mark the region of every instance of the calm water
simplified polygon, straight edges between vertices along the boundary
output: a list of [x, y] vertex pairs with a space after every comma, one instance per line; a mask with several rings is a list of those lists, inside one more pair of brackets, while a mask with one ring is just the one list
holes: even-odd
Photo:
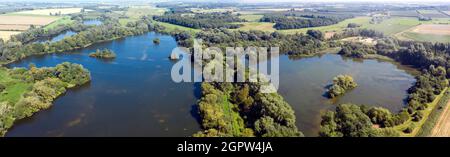
[[[150, 33], [146, 35], [137, 36], [102, 44], [98, 44], [71, 54], [48, 55], [30, 58], [8, 66], [21, 67], [26, 66], [30, 63], [35, 63], [38, 67], [47, 66], [54, 66], [62, 62], [68, 61], [81, 64], [91, 71], [92, 81], [89, 85], [76, 89], [71, 89], [63, 96], [57, 99], [51, 109], [40, 112], [28, 119], [20, 121], [8, 132], [7, 136], [189, 136], [198, 131], [199, 127], [193, 107], [200, 91], [198, 85], [189, 83], [175, 83], [171, 81], [170, 70], [174, 63], [168, 60], [169, 54], [176, 45], [175, 41], [172, 37]], [[104, 61], [88, 57], [89, 53], [101, 48], [109, 48], [116, 52], [117, 58], [112, 61]], [[156, 37], [160, 38], [162, 44], [154, 45], [152, 41]]]
[[83, 24], [86, 25], [101, 25], [102, 23], [102, 21], [98, 20], [87, 20], [83, 21]]
[[[62, 62], [67, 61], [82, 64], [92, 72], [92, 82], [88, 85], [75, 89], [71, 89], [66, 94], [55, 101], [53, 107], [47, 110], [39, 112], [32, 117], [19, 122], [8, 132], [7, 136], [190, 136], [200, 129], [196, 112], [194, 105], [200, 95], [199, 84], [189, 83], [175, 83], [171, 81], [170, 71], [174, 62], [169, 61], [167, 57], [176, 44], [173, 37], [150, 33], [145, 35], [130, 37], [121, 40], [95, 45], [74, 53], [32, 57], [10, 65], [10, 67], [23, 67], [34, 62], [38, 67], [47, 66], [54, 66]], [[398, 111], [403, 105], [403, 100], [406, 96], [406, 91], [415, 80], [406, 68], [387, 62], [382, 62], [375, 60], [368, 60], [360, 61], [343, 58], [339, 55], [330, 54], [321, 56], [292, 60], [285, 56], [280, 57], [280, 87], [279, 92], [289, 102], [296, 112], [298, 127], [308, 136], [316, 136], [319, 127], [321, 111], [335, 108], [335, 104], [348, 102], [374, 105], [386, 107], [393, 111]], [[359, 86], [342, 97], [335, 100], [329, 100], [323, 96], [326, 86], [331, 83], [333, 77], [339, 74], [349, 74], [354, 77]], [[117, 58], [109, 62], [87, 57], [89, 53], [99, 48], [109, 48], [116, 52]], [[155, 36], [161, 39], [161, 45], [153, 45], [152, 40]]]
[[43, 38], [36, 41], [34, 41], [40, 43], [49, 42], [56, 42], [61, 40], [65, 38], [66, 37], [72, 36], [78, 33], [75, 32], [73, 31], [68, 30], [70, 31], [66, 31], [61, 33], [56, 36], [48, 38]]
[[[410, 73], [415, 71], [409, 68], [388, 62], [383, 62], [375, 60], [355, 60], [346, 58], [333, 54], [327, 54], [327, 55], [305, 58], [298, 60], [292, 60], [285, 56], [281, 56], [280, 61], [280, 87], [278, 91], [293, 108], [297, 118], [297, 125], [302, 132], [308, 136], [317, 136], [319, 128], [321, 112], [334, 108], [337, 104], [344, 103], [350, 103], [372, 105], [385, 107], [389, 109], [393, 112], [399, 111], [403, 106], [403, 102], [407, 95], [407, 90], [416, 81]], [[349, 74], [354, 78], [358, 85], [358, 87], [341, 97], [331, 100], [323, 96], [326, 91], [326, 86], [332, 84], [332, 78], [340, 74]]]

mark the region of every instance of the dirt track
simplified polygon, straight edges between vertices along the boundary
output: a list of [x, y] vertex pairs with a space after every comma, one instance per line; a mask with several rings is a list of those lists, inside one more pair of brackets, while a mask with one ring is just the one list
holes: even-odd
[[441, 115], [438, 120], [438, 121], [435, 126], [431, 132], [431, 137], [450, 137], [450, 101], [448, 101], [443, 113]]

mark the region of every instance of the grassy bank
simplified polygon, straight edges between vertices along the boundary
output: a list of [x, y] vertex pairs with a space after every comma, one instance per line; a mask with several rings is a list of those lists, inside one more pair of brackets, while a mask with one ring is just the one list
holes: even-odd
[[8, 129], [11, 128], [16, 121], [31, 116], [35, 113], [41, 110], [48, 109], [56, 98], [63, 94], [70, 88], [88, 83], [90, 80], [90, 72], [85, 69], [79, 64], [73, 64], [66, 62], [53, 67], [47, 67], [41, 68], [31, 67], [28, 69], [21, 68], [7, 69], [3, 67], [0, 67], [0, 137], [5, 135]]
[[430, 115], [426, 121], [424, 123], [421, 128], [418, 132], [416, 136], [421, 137], [425, 137], [430, 135], [431, 133], [431, 132], [437, 123], [447, 104], [448, 100], [450, 100], [450, 91], [447, 90], [440, 100], [437, 104], [437, 106], [431, 111]]
[[[400, 132], [401, 132], [401, 136], [408, 137], [413, 137], [419, 134], [419, 132], [423, 127], [427, 127], [428, 128], [430, 124], [425, 125], [428, 119], [433, 118], [434, 118], [435, 115], [432, 114], [432, 111], [435, 110], [443, 97], [446, 95], [448, 87], [442, 91], [441, 94], [437, 95], [434, 101], [428, 104], [428, 108], [424, 109], [426, 110], [419, 111], [417, 112], [422, 112], [423, 116], [423, 118], [417, 122], [414, 122], [411, 116], [409, 120], [402, 124], [394, 127], [394, 129]], [[411, 133], [404, 133], [403, 131], [409, 127], [412, 127], [413, 129]]]

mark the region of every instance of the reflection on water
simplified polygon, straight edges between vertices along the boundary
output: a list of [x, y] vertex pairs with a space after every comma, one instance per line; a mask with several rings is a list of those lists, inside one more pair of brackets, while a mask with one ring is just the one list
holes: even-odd
[[[198, 110], [195, 104], [201, 93], [200, 83], [174, 83], [171, 78], [170, 73], [172, 66], [175, 62], [169, 61], [168, 56], [177, 43], [172, 37], [153, 33], [130, 37], [105, 43], [94, 45], [76, 52], [31, 57], [16, 63], [10, 64], [9, 67], [26, 67], [30, 63], [35, 63], [38, 67], [55, 65], [67, 61], [81, 64], [91, 71], [92, 81], [89, 85], [69, 90], [66, 94], [55, 101], [53, 107], [47, 110], [39, 112], [30, 118], [20, 121], [8, 132], [6, 136], [189, 136], [200, 130]], [[324, 55], [293, 60], [285, 56], [280, 56], [280, 85], [279, 92], [291, 105], [295, 111], [298, 128], [308, 136], [316, 136], [319, 128], [320, 118], [320, 113], [326, 110], [335, 108], [336, 104], [350, 102], [360, 104], [383, 106], [394, 112], [399, 110], [403, 105], [403, 100], [406, 96], [406, 91], [415, 81], [408, 68], [391, 63], [374, 60], [352, 60], [333, 54]], [[338, 99], [330, 100], [324, 97], [325, 87], [332, 82], [332, 78], [339, 74], [348, 74], [354, 77], [359, 86]], [[117, 58], [109, 62], [88, 57], [89, 53], [102, 48], [112, 49], [117, 54]], [[160, 38], [162, 44], [154, 45], [152, 41], [156, 37]]]
[[[384, 62], [376, 60], [355, 60], [346, 58], [333, 54], [327, 54], [325, 55], [292, 60], [285, 56], [281, 56], [280, 61], [280, 87], [279, 92], [294, 109], [297, 119], [297, 124], [301, 130], [308, 136], [316, 136], [320, 125], [320, 116], [321, 112], [334, 108], [337, 104], [344, 103], [349, 103], [373, 105], [385, 107], [394, 112], [399, 111], [404, 105], [403, 101], [407, 94], [407, 90], [416, 81], [412, 75], [412, 69], [388, 62]], [[326, 92], [326, 87], [332, 83], [332, 78], [340, 74], [348, 74], [352, 76], [358, 84], [358, 87], [350, 91], [343, 96], [333, 100], [330, 100], [322, 95]]]
[[84, 20], [83, 23], [85, 25], [101, 25], [103, 22], [99, 20]]
[[78, 33], [68, 30], [70, 31], [65, 31], [61, 33], [56, 36], [48, 38], [44, 38], [34, 41], [38, 43], [52, 42], [56, 42], [61, 40], [65, 38], [66, 37], [72, 36]]
[[[92, 81], [89, 85], [69, 90], [66, 94], [55, 101], [53, 107], [47, 110], [39, 112], [32, 117], [19, 122], [8, 132], [7, 136], [189, 136], [196, 132], [200, 129], [197, 120], [196, 111], [192, 111], [199, 95], [198, 84], [188, 83], [175, 83], [171, 80], [170, 71], [173, 64], [167, 58], [176, 44], [175, 40], [169, 36], [150, 33], [145, 35], [131, 37], [106, 43], [94, 45], [77, 52], [62, 54], [56, 54], [32, 57], [9, 65], [11, 67], [25, 67], [30, 63], [35, 63], [38, 67], [47, 66], [54, 66], [62, 62], [68, 61], [81, 64], [91, 71]], [[110, 62], [88, 57], [89, 53], [102, 48], [112, 49], [117, 54], [117, 58]], [[161, 44], [155, 46], [151, 40], [156, 37], [160, 38]], [[147, 56], [145, 60], [141, 60], [142, 56]]]

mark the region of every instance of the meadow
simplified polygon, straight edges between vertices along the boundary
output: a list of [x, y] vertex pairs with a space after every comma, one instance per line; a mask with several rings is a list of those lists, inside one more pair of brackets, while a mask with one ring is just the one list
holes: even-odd
[[69, 24], [75, 22], [74, 20], [73, 20], [68, 16], [61, 18], [45, 26], [44, 29], [50, 29], [56, 27], [54, 26]]
[[237, 29], [233, 29], [236, 30], [248, 31], [253, 30], [259, 30], [269, 32], [273, 32], [277, 30], [274, 28], [273, 27], [275, 23], [261, 22], [243, 22], [241, 27]]
[[135, 19], [139, 18], [143, 16], [161, 15], [167, 10], [163, 8], [158, 8], [151, 6], [132, 6], [128, 8], [128, 9], [125, 13], [125, 15], [131, 18]]

